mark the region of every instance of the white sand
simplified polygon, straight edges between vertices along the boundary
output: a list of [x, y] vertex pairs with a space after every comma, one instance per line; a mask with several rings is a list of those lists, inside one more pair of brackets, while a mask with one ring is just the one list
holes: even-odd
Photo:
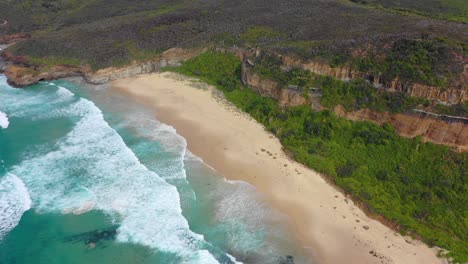
[[274, 208], [289, 216], [291, 226], [296, 233], [297, 238], [318, 263], [443, 263], [447, 262], [436, 257], [436, 249], [431, 249], [422, 243], [400, 235], [377, 221], [371, 219], [341, 193], [328, 183], [317, 173], [289, 159], [282, 150], [280, 142], [261, 125], [244, 113], [240, 112], [219, 96], [214, 96], [214, 88], [198, 83], [192, 79], [171, 73], [163, 73], [143, 76], [132, 79], [120, 80], [113, 83], [113, 87], [118, 91], [127, 93], [154, 108], [158, 119], [176, 128], [178, 133], [187, 139], [190, 151], [201, 158], [222, 175], [231, 180], [241, 180], [252, 184], [264, 195]]

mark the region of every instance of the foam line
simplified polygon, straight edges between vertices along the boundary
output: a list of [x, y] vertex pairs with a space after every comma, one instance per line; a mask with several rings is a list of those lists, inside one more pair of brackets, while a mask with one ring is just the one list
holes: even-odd
[[[187, 263], [217, 263], [216, 259], [207, 251], [203, 249], [206, 242], [201, 235], [193, 233], [182, 213], [178, 191], [157, 174], [147, 169], [126, 145], [118, 133], [108, 125], [99, 109], [91, 102], [85, 99], [79, 99], [63, 87], [58, 87], [54, 95], [45, 94], [26, 101], [27, 107], [26, 112], [40, 112], [34, 117], [40, 119], [61, 116], [73, 120], [77, 120], [72, 130], [45, 154], [26, 158], [22, 163], [13, 167], [12, 172], [21, 176], [30, 192], [34, 207], [43, 212], [82, 213], [92, 209], [101, 210], [115, 216], [120, 225], [117, 236], [117, 241], [142, 244], [163, 251], [177, 254]], [[49, 103], [53, 104], [59, 102], [61, 109], [54, 111], [37, 111], [43, 104], [44, 95], [50, 98]], [[186, 141], [178, 141], [177, 150], [182, 150], [180, 160], [185, 155]], [[168, 134], [174, 132], [168, 127], [162, 127]], [[184, 175], [185, 171], [174, 174]]]
[[4, 236], [16, 226], [19, 222], [23, 213], [31, 208], [31, 200], [27, 189], [23, 182], [15, 175], [7, 172], [7, 175], [0, 179], [0, 240], [2, 240]]
[[4, 129], [8, 128], [9, 124], [9, 122], [8, 117], [6, 113], [0, 111], [0, 126], [3, 130]]

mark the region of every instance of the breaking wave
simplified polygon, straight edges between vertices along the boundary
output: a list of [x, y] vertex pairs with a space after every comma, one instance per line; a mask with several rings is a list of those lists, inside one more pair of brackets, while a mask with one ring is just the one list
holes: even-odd
[[[219, 263], [207, 249], [211, 248], [202, 236], [191, 231], [187, 221], [182, 215], [179, 194], [176, 188], [165, 180], [185, 177], [185, 172], [172, 170], [162, 177], [142, 164], [116, 131], [105, 121], [102, 113], [92, 102], [77, 96], [65, 88], [51, 84], [50, 90], [33, 93], [16, 89], [8, 91], [16, 96], [6, 96], [9, 109], [14, 117], [29, 118], [35, 121], [40, 120], [46, 122], [52, 119], [65, 118], [74, 122], [73, 128], [64, 136], [58, 139], [53, 146], [44, 144], [45, 151], [38, 155], [31, 154], [24, 157], [21, 163], [10, 168], [11, 174], [2, 179], [0, 186], [0, 209], [1, 219], [0, 236], [9, 232], [19, 221], [23, 212], [32, 206], [36, 211], [46, 213], [55, 212], [80, 214], [94, 209], [103, 211], [110, 215], [118, 225], [117, 241], [123, 242], [138, 243], [165, 252], [176, 254], [183, 263]], [[176, 149], [181, 161], [185, 154], [186, 144], [185, 140], [169, 141], [174, 134], [170, 127], [161, 126], [158, 127], [168, 132], [158, 134], [169, 137], [164, 142]], [[17, 197], [21, 197], [25, 202], [15, 204]], [[5, 78], [0, 75], [0, 86]], [[21, 176], [21, 180], [17, 177], [12, 174]]]
[[16, 175], [8, 173], [8, 174], [0, 179], [0, 240], [19, 223], [20, 220], [23, 213], [31, 208], [31, 200], [27, 189], [23, 182]]
[[8, 128], [9, 124], [9, 121], [6, 113], [0, 111], [0, 127], [4, 129]]

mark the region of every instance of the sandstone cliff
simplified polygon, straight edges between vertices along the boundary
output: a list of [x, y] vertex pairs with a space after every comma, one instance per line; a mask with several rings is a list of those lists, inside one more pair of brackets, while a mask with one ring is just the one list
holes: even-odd
[[448, 120], [442, 116], [428, 116], [420, 113], [404, 114], [390, 114], [386, 112], [382, 113], [373, 111], [366, 109], [350, 112], [346, 112], [342, 106], [337, 106], [332, 110], [339, 116], [356, 121], [369, 121], [381, 125], [385, 123], [391, 124], [396, 130], [400, 136], [412, 138], [420, 135], [424, 141], [432, 142], [437, 144], [441, 144], [453, 147], [460, 151], [464, 152], [468, 151], [468, 119], [462, 120], [450, 119]]
[[[423, 140], [452, 147], [459, 151], [468, 151], [468, 119], [464, 118], [444, 116], [420, 112], [399, 114], [391, 114], [387, 112], [378, 112], [366, 109], [350, 112], [346, 112], [342, 106], [337, 106], [333, 110], [337, 115], [351, 120], [360, 121], [369, 121], [380, 125], [387, 123], [392, 125], [400, 136], [412, 138], [418, 136], [422, 136]], [[280, 106], [288, 106], [309, 105], [315, 109], [322, 109], [320, 102], [320, 93], [315, 91], [309, 91], [308, 95], [304, 94], [303, 90], [296, 87], [281, 87], [279, 83], [266, 79], [262, 79], [252, 71], [250, 64], [245, 60], [242, 67], [242, 80], [244, 84], [264, 96], [270, 97], [278, 100]], [[347, 70], [339, 70], [337, 74], [342, 74]]]
[[335, 67], [331, 67], [330, 65], [317, 61], [303, 61], [296, 57], [285, 55], [281, 57], [283, 65], [287, 67], [295, 67], [310, 71], [320, 75], [330, 76], [342, 80], [346, 81], [359, 78], [363, 78], [371, 83], [375, 86], [380, 88], [384, 88], [389, 91], [396, 92], [402, 92], [406, 93], [410, 96], [436, 100], [449, 104], [453, 104], [462, 103], [468, 101], [468, 64], [465, 64], [460, 83], [455, 87], [442, 88], [415, 83], [416, 84], [403, 84], [398, 78], [390, 82], [384, 82], [382, 76], [356, 71], [347, 66]]
[[281, 106], [285, 107], [303, 105], [308, 104], [313, 108], [317, 110], [321, 109], [319, 102], [320, 94], [316, 92], [312, 91], [308, 91], [308, 95], [304, 94], [304, 90], [300, 88], [292, 86], [287, 87], [283, 87], [278, 83], [274, 81], [267, 79], [263, 79], [258, 75], [251, 70], [249, 65], [247, 61], [244, 61], [242, 68], [242, 82], [247, 86], [254, 90], [263, 96], [273, 98], [277, 100]]
[[78, 67], [62, 66], [52, 66], [49, 70], [45, 72], [32, 68], [21, 66], [12, 65], [8, 65], [4, 73], [8, 80], [11, 85], [20, 87], [36, 83], [40, 81], [47, 80], [52, 80], [60, 78], [76, 76], [80, 76], [82, 73], [82, 69]]
[[18, 87], [26, 86], [32, 84], [45, 80], [50, 80], [67, 77], [82, 76], [88, 82], [92, 84], [102, 84], [114, 80], [133, 77], [142, 74], [157, 72], [163, 67], [170, 66], [178, 66], [182, 62], [196, 56], [204, 51], [203, 49], [188, 50], [177, 48], [167, 50], [153, 60], [140, 63], [134, 62], [130, 65], [119, 68], [114, 67], [103, 69], [93, 72], [89, 65], [78, 66], [60, 65], [49, 67], [32, 65], [28, 64], [26, 59], [20, 56], [14, 56], [7, 52], [3, 53], [0, 59], [0, 72], [4, 71], [9, 83]]
[[113, 67], [99, 70], [96, 72], [85, 72], [84, 77], [86, 81], [92, 84], [103, 84], [114, 80], [128, 78], [136, 76], [140, 74], [145, 74], [155, 72], [159, 72], [162, 67], [174, 67], [179, 66], [182, 62], [194, 57], [206, 51], [205, 49], [196, 49], [190, 50], [178, 48], [173, 48], [164, 52], [156, 58], [150, 61], [140, 63], [134, 62], [129, 66], [121, 68], [115, 68]]

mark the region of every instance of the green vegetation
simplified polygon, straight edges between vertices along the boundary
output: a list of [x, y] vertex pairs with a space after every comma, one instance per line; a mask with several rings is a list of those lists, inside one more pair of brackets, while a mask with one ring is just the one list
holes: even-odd
[[[459, 81], [464, 69], [464, 59], [468, 53], [468, 45], [464, 42], [457, 41], [447, 38], [426, 36], [417, 37], [419, 38], [378, 41], [371, 44], [361, 45], [347, 45], [335, 46], [325, 42], [281, 42], [279, 50], [287, 48], [293, 49], [293, 53], [307, 59], [314, 58], [315, 61], [321, 61], [333, 67], [345, 66], [362, 73], [367, 73], [376, 77], [379, 76], [382, 82], [389, 83], [398, 78], [404, 87], [416, 83], [433, 86], [444, 87], [450, 86]], [[266, 63], [268, 67], [281, 65], [281, 61], [261, 59], [260, 63]]]
[[[260, 122], [280, 139], [284, 147], [293, 155], [296, 160], [326, 175], [357, 200], [362, 201], [371, 212], [380, 214], [400, 225], [403, 233], [419, 236], [430, 245], [436, 245], [451, 251], [447, 256], [459, 262], [468, 262], [468, 220], [466, 215], [468, 202], [467, 171], [468, 154], [453, 153], [446, 147], [422, 142], [420, 138], [408, 139], [399, 137], [390, 125], [379, 126], [366, 122], [353, 122], [336, 116], [333, 112], [327, 111], [316, 112], [306, 106], [281, 109], [275, 100], [262, 97], [251, 90], [242, 86], [240, 79], [240, 62], [233, 54], [208, 52], [186, 62], [183, 66], [169, 70], [196, 77], [219, 88], [225, 95], [228, 100]], [[337, 83], [330, 83], [330, 89]]]
[[287, 70], [280, 69], [281, 61], [278, 56], [273, 56], [262, 54], [255, 62], [254, 70], [260, 77], [273, 80], [279, 83], [283, 87], [291, 85], [297, 86], [305, 89], [312, 88], [318, 88], [322, 91], [321, 104], [330, 109], [338, 105], [343, 105], [346, 110], [350, 111], [367, 108], [381, 112], [387, 111], [393, 113], [403, 112], [411, 110], [421, 105], [427, 106], [430, 103], [426, 99], [410, 97], [403, 93], [397, 93], [387, 92], [381, 89], [377, 89], [367, 82], [363, 80], [356, 80], [348, 82], [341, 81], [334, 78], [317, 75], [305, 70], [294, 68]]
[[420, 105], [429, 104], [428, 100], [421, 98], [410, 97], [403, 93], [395, 93], [382, 91], [377, 89], [368, 83], [362, 80], [347, 82], [340, 81], [329, 77], [327, 78], [321, 78], [322, 82], [318, 87], [322, 90], [321, 104], [329, 108], [339, 105], [343, 105], [346, 110], [350, 111], [367, 108], [373, 110], [381, 112], [387, 111], [391, 113], [396, 113], [408, 111], [416, 108]]
[[253, 26], [255, 27], [250, 27], [244, 32], [240, 35], [240, 38], [244, 41], [250, 44], [254, 44], [260, 42], [262, 42], [262, 40], [275, 38], [284, 35], [280, 32], [276, 31], [271, 28], [262, 26]]
[[[118, 48], [120, 48], [124, 47], [128, 50], [129, 57], [131, 60], [142, 61], [149, 60], [154, 58], [162, 52], [163, 51], [151, 50], [147, 50], [139, 49], [133, 41], [127, 41], [125, 42], [117, 43], [114, 45]], [[121, 65], [125, 65], [126, 61], [124, 60]], [[115, 63], [112, 65], [116, 65]], [[153, 30], [155, 30], [154, 27]]]
[[167, 5], [162, 6], [159, 8], [158, 9], [144, 12], [146, 16], [151, 18], [155, 17], [172, 12], [179, 9], [183, 7], [184, 5], [182, 2], [181, 4]]
[[[452, 71], [447, 67], [454, 56], [453, 52], [464, 53], [460, 47], [454, 47], [441, 39], [427, 40], [423, 39], [421, 40], [402, 40], [395, 42], [383, 63], [378, 65], [372, 64], [365, 60], [361, 60], [357, 62], [357, 68], [364, 71], [378, 71], [384, 73], [387, 79], [393, 79], [398, 77], [402, 80], [437, 86], [445, 86], [451, 77]], [[462, 68], [458, 70], [462, 73]], [[378, 59], [376, 62], [379, 63]]]
[[[210, 45], [214, 43], [226, 46], [255, 46], [283, 54], [293, 53], [307, 59], [323, 60], [333, 66], [346, 64], [375, 72], [389, 72], [388, 78], [398, 75], [406, 82], [422, 82], [435, 85], [450, 85], [451, 77], [460, 75], [459, 65], [451, 60], [451, 54], [443, 61], [445, 49], [442, 44], [416, 41], [415, 45], [396, 41], [408, 39], [413, 40], [429, 34], [438, 37], [446, 37], [465, 43], [467, 27], [463, 24], [454, 25], [445, 21], [435, 21], [422, 17], [410, 17], [381, 12], [342, 0], [322, 1], [318, 0], [302, 1], [258, 0], [240, 3], [233, 1], [177, 0], [144, 0], [137, 2], [126, 0], [17, 0], [0, 0], [0, 23], [7, 19], [9, 26], [0, 26], [0, 36], [22, 32], [31, 34], [33, 38], [17, 44], [10, 51], [19, 56], [76, 58], [83, 64], [90, 64], [97, 69], [129, 63], [137, 58], [175, 47], [190, 48]], [[369, 47], [375, 47], [376, 54], [364, 52], [355, 57], [354, 51]], [[137, 54], [126, 46], [117, 43], [133, 42], [135, 49], [143, 50]], [[429, 0], [427, 6], [435, 10], [439, 7], [438, 0]], [[389, 51], [386, 47], [397, 42], [402, 44]], [[418, 1], [401, 0], [403, 6], [412, 7], [410, 2]], [[392, 2], [392, 0], [368, 0], [368, 2], [383, 1]], [[400, 52], [407, 52], [408, 56], [399, 56]], [[433, 71], [432, 65], [437, 65], [437, 71]], [[450, 0], [452, 6], [458, 0]], [[450, 65], [457, 65], [456, 70]]]
[[438, 104], [434, 106], [434, 112], [441, 114], [453, 116], [458, 116], [467, 117], [468, 119], [468, 102], [464, 102], [466, 103], [461, 103], [453, 105], [448, 106], [446, 105]]
[[45, 66], [50, 67], [57, 65], [78, 66], [80, 65], [80, 60], [71, 58], [55, 57], [41, 57], [43, 58], [35, 57], [31, 57], [33, 58], [28, 58], [28, 61], [36, 65], [41, 65]]
[[348, 0], [351, 2], [365, 6], [365, 7], [387, 11], [402, 15], [411, 15], [422, 16], [436, 19], [440, 19], [458, 22], [468, 23], [468, 6], [465, 0], [428, 0], [424, 1], [402, 0]]

